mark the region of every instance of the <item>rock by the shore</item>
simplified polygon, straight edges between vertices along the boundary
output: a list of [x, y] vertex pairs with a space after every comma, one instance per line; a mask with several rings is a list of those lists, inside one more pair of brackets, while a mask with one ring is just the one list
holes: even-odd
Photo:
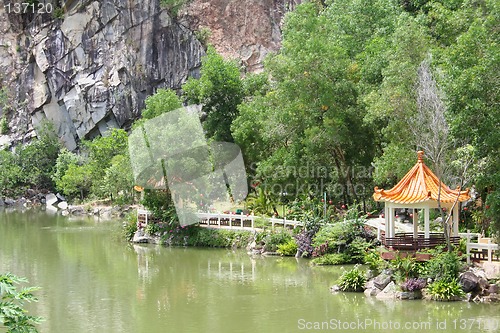
[[497, 262], [484, 262], [483, 264], [482, 262], [482, 267], [484, 270], [484, 277], [489, 280], [496, 279], [500, 279], [500, 264]]
[[403, 300], [410, 300], [421, 299], [422, 297], [422, 293], [419, 289], [418, 291], [409, 292], [409, 291], [398, 292], [396, 295], [397, 298]]
[[68, 206], [68, 210], [70, 214], [75, 215], [81, 215], [85, 214], [85, 210], [83, 206]]
[[490, 295], [493, 294], [500, 294], [500, 287], [496, 284], [490, 284], [488, 291]]
[[392, 279], [391, 275], [385, 273], [381, 273], [373, 280], [374, 286], [379, 289], [382, 290], [390, 283]]
[[57, 206], [59, 208], [63, 210], [67, 210], [68, 207], [68, 203], [65, 201], [61, 201], [63, 202], [59, 202]]
[[397, 291], [397, 287], [393, 280], [381, 291], [381, 292], [376, 295], [376, 298], [382, 300], [391, 300], [396, 298]]
[[14, 205], [16, 204], [16, 200], [9, 198], [5, 198], [4, 201], [5, 205]]
[[59, 201], [55, 194], [52, 193], [48, 193], [45, 197], [45, 201], [47, 206], [51, 206], [53, 205]]
[[380, 294], [380, 290], [374, 286], [374, 284], [373, 280], [369, 280], [365, 285], [365, 289], [364, 292], [365, 296], [376, 296], [379, 292]]
[[469, 271], [462, 273], [459, 279], [459, 283], [461, 284], [462, 288], [466, 293], [470, 292], [474, 290], [478, 287], [479, 277], [476, 276], [473, 272]]
[[143, 230], [138, 230], [134, 235], [132, 239], [132, 242], [135, 243], [149, 243], [149, 237], [145, 235], [145, 234]]

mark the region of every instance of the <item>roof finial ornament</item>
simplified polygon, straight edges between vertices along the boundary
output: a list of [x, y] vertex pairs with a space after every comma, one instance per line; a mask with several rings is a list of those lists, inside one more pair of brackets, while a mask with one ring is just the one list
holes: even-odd
[[417, 152], [418, 157], [418, 161], [419, 163], [423, 163], [424, 161], [424, 159], [423, 154], [424, 156], [424, 151], [421, 150]]

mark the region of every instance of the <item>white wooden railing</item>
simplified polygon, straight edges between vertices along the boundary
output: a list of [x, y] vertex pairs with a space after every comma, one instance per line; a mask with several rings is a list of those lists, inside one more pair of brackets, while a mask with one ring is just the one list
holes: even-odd
[[[292, 226], [294, 227], [299, 226], [303, 226], [303, 222], [295, 220], [272, 218], [265, 218], [253, 215], [231, 213], [227, 214], [223, 213], [216, 213], [198, 212], [196, 214], [200, 221], [200, 225], [223, 227], [226, 226], [230, 228], [240, 228], [242, 229], [247, 228], [254, 229], [256, 219], [258, 218], [266, 220], [270, 222], [273, 228], [277, 225], [282, 225], [283, 227]], [[140, 208], [137, 212], [137, 221], [147, 226], [149, 212]]]
[[[482, 238], [481, 234], [476, 233], [472, 233], [471, 234], [469, 230], [467, 233], [459, 233], [460, 236], [467, 239], [466, 255], [467, 253], [467, 263], [470, 264], [471, 250], [481, 250], [479, 251], [487, 250], [488, 262], [491, 262], [493, 258], [493, 251], [499, 250], [499, 245], [491, 242], [491, 238]], [[478, 242], [476, 243], [471, 242], [472, 237], [478, 237]]]
[[291, 220], [284, 218], [285, 219], [271, 218], [266, 218], [260, 217], [253, 215], [239, 214], [209, 213], [204, 213], [200, 212], [196, 214], [200, 219], [200, 224], [205, 225], [211, 225], [211, 221], [215, 222], [212, 225], [216, 225], [219, 227], [228, 223], [229, 228], [237, 227], [241, 228], [245, 228], [244, 221], [250, 221], [251, 225], [249, 228], [255, 229], [255, 220], [258, 218], [268, 220], [274, 228], [276, 224], [277, 225], [283, 225], [283, 227], [290, 226], [294, 227], [303, 225], [302, 221]]

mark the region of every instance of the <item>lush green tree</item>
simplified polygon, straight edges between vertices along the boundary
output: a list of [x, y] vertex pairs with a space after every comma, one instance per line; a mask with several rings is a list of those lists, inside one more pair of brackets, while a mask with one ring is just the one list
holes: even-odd
[[[181, 101], [173, 91], [160, 89], [157, 93], [146, 98], [146, 108], [142, 111], [143, 118], [134, 123], [133, 131], [129, 138], [129, 155], [133, 162], [133, 168], [132, 181], [139, 185], [146, 187], [142, 204], [150, 210], [158, 218], [175, 223], [177, 219], [174, 205], [166, 178], [166, 167], [171, 167], [176, 170], [182, 170], [186, 175], [201, 172], [202, 168], [201, 163], [186, 155], [182, 158], [169, 159], [165, 157], [178, 153], [179, 146], [171, 145], [172, 141], [177, 141], [189, 152], [191, 148], [206, 143], [205, 134], [196, 132], [200, 125], [198, 117], [183, 117], [170, 119], [168, 113], [182, 107]], [[109, 171], [110, 175], [122, 168], [126, 167], [124, 159], [118, 162], [115, 168]], [[125, 185], [131, 180], [127, 177], [120, 182]], [[191, 111], [195, 111], [194, 107]]]
[[182, 107], [182, 103], [180, 99], [177, 95], [173, 90], [160, 89], [153, 95], [148, 97], [145, 102], [146, 106], [142, 113], [142, 117], [146, 119], [152, 119], [166, 112], [174, 110]]
[[18, 164], [21, 169], [22, 182], [25, 187], [31, 187], [37, 189], [44, 189], [53, 190], [54, 184], [52, 180], [52, 176], [58, 155], [62, 145], [59, 140], [51, 123], [44, 123], [37, 131], [37, 138], [33, 140], [30, 144], [24, 146], [20, 146], [15, 150], [18, 157]]
[[189, 78], [182, 88], [186, 99], [188, 103], [202, 104], [203, 119], [203, 125], [208, 137], [220, 142], [234, 142], [230, 129], [231, 124], [238, 114], [237, 106], [242, 102], [243, 94], [243, 87], [239, 68], [236, 62], [225, 60], [222, 56], [218, 54], [213, 46], [209, 46], [205, 55], [202, 59], [201, 76], [199, 79]]
[[133, 192], [134, 180], [130, 160], [128, 155], [116, 155], [111, 161], [111, 165], [105, 171], [105, 176], [103, 182], [103, 192], [111, 194], [111, 198], [116, 200], [117, 199], [124, 202], [129, 202], [133, 197]]
[[93, 168], [89, 164], [79, 165], [74, 164], [70, 164], [64, 174], [61, 178], [57, 183], [57, 187], [62, 190], [63, 193], [70, 198], [74, 198], [79, 196], [82, 200], [89, 194], [94, 180], [93, 175]]
[[17, 160], [17, 156], [11, 152], [7, 150], [0, 150], [0, 167], [2, 171], [0, 174], [0, 196], [14, 196], [20, 194], [18, 186], [22, 178], [21, 169], [19, 165]]
[[21, 278], [9, 273], [0, 275], [0, 328], [2, 327], [7, 329], [6, 333], [20, 333], [24, 332], [29, 333], [34, 333], [38, 332], [35, 325], [41, 321], [41, 317], [29, 316], [24, 308], [25, 302], [36, 302], [37, 298], [32, 294], [39, 288], [33, 287], [23, 288], [20, 292], [17, 288], [18, 284], [27, 282], [26, 278]]
[[54, 184], [51, 178], [59, 152], [62, 146], [51, 125], [45, 124], [38, 129], [38, 137], [28, 144], [23, 146], [19, 145], [15, 148], [13, 152], [6, 150], [0, 151], [0, 166], [2, 170], [0, 177], [0, 183], [1, 185], [0, 194], [13, 196], [20, 195], [28, 188], [38, 190], [42, 189], [53, 190]]
[[[127, 153], [128, 136], [127, 132], [121, 129], [113, 129], [104, 136], [83, 143], [88, 156], [87, 164], [77, 169], [73, 169], [72, 171], [80, 170], [84, 173], [78, 178], [78, 183], [82, 186], [91, 186], [90, 192], [95, 196], [101, 198], [109, 197], [111, 193], [106, 192], [105, 179], [106, 170], [110, 167], [113, 157]], [[89, 171], [90, 173], [90, 178], [86, 176]], [[80, 193], [86, 193], [84, 191]]]
[[83, 164], [84, 160], [81, 156], [71, 152], [64, 147], [60, 152], [57, 158], [54, 169], [54, 173], [51, 177], [54, 182], [56, 186], [56, 189], [62, 192], [65, 190], [61, 186], [61, 182], [62, 178], [65, 174], [69, 167], [72, 164], [77, 166]]
[[[327, 189], [327, 185], [341, 184], [340, 199], [347, 201], [357, 197], [355, 185], [359, 180], [353, 168], [360, 165], [369, 167], [374, 152], [372, 128], [363, 125], [364, 106], [358, 102], [358, 66], [349, 47], [364, 39], [364, 32], [359, 32], [354, 41], [349, 39], [349, 21], [337, 13], [336, 2], [325, 9], [317, 3], [309, 2], [300, 6], [286, 18], [283, 34], [283, 47], [280, 53], [268, 59], [264, 66], [270, 78], [269, 88], [259, 92], [254, 98], [249, 99], [240, 106], [240, 115], [233, 125], [233, 134], [237, 143], [241, 145], [246, 156], [257, 163], [255, 173], [274, 193], [276, 189], [295, 195], [313, 190], [316, 195]], [[307, 168], [306, 172], [297, 177], [299, 168]], [[362, 4], [369, 5], [369, 1]]]
[[[498, 130], [500, 115], [500, 47], [498, 43], [500, 36], [498, 25], [500, 18], [500, 6], [497, 1], [484, 1], [478, 7], [468, 3], [469, 8], [474, 8], [475, 17], [463, 32], [456, 38], [456, 42], [442, 51], [439, 66], [444, 73], [441, 82], [448, 97], [450, 128], [453, 137], [459, 144], [468, 143], [474, 146], [478, 159], [482, 161], [483, 169], [474, 176], [472, 182], [476, 184], [482, 198], [490, 207], [498, 207], [500, 195], [500, 171], [498, 167], [500, 163], [500, 134]], [[500, 215], [498, 209], [491, 209], [486, 212], [495, 221], [500, 220]], [[500, 233], [500, 225], [495, 223], [497, 233]]]

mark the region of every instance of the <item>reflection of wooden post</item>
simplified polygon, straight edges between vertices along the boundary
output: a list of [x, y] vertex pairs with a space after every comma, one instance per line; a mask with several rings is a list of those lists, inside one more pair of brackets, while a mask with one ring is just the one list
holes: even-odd
[[467, 264], [470, 264], [470, 230], [467, 230], [467, 235], [466, 252], [467, 260]]

